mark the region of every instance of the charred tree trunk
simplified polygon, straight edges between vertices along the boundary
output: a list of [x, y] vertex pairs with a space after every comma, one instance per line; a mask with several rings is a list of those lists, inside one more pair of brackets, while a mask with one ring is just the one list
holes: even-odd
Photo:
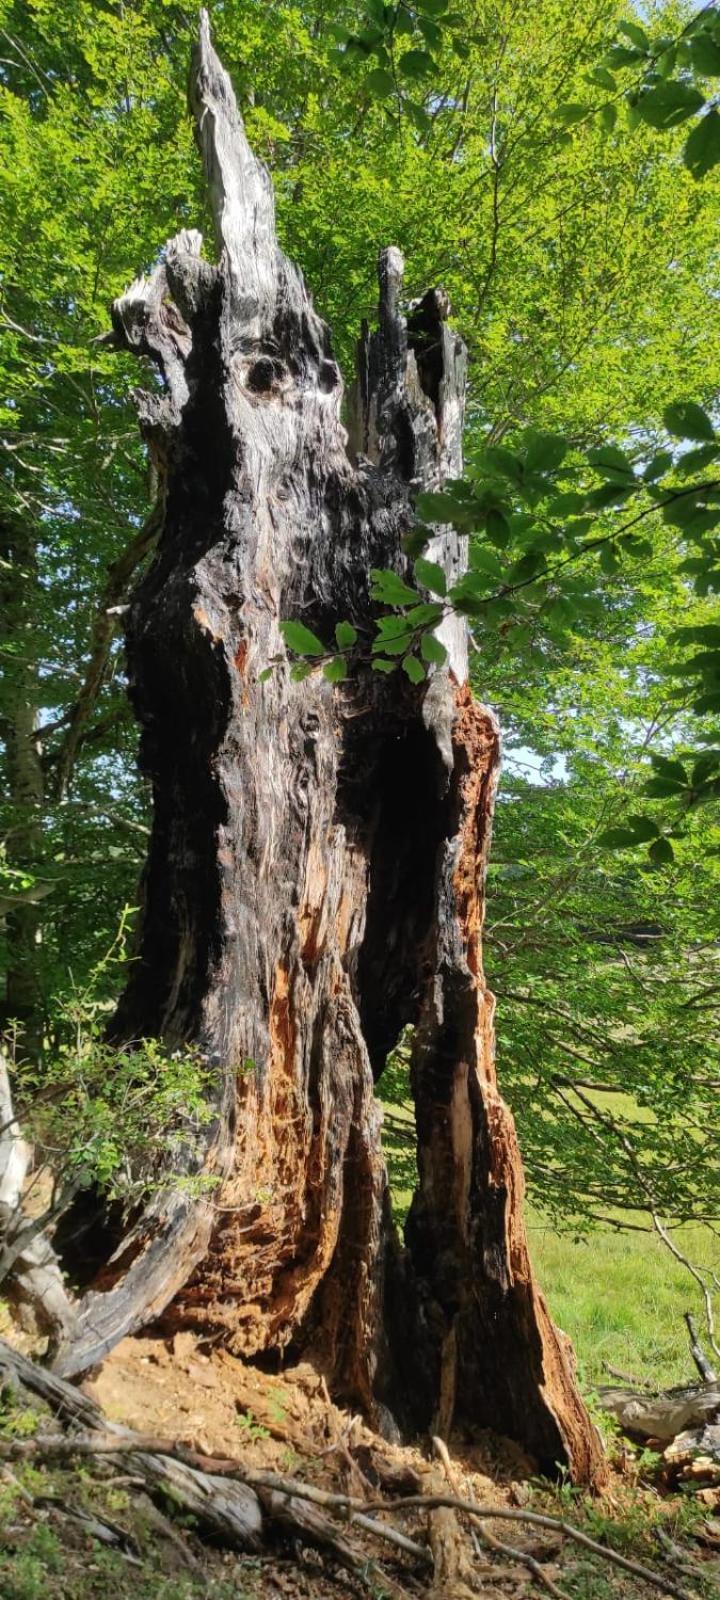
[[[165, 1324], [207, 1330], [242, 1355], [310, 1347], [338, 1391], [382, 1420], [388, 1408], [407, 1430], [484, 1424], [515, 1436], [547, 1467], [564, 1460], [586, 1482], [600, 1472], [599, 1446], [575, 1389], [568, 1351], [550, 1322], [531, 1274], [522, 1220], [522, 1171], [511, 1117], [497, 1094], [493, 1056], [492, 1003], [481, 974], [483, 882], [498, 765], [497, 725], [467, 689], [466, 638], [457, 618], [443, 625], [451, 665], [420, 687], [358, 666], [346, 683], [332, 685], [318, 672], [294, 682], [278, 626], [283, 619], [301, 620], [326, 639], [339, 619], [350, 619], [368, 643], [372, 633], [369, 571], [378, 565], [403, 571], [413, 491], [459, 473], [466, 352], [448, 326], [443, 295], [433, 290], [404, 319], [398, 307], [403, 261], [394, 249], [381, 256], [379, 330], [363, 340], [353, 454], [340, 418], [342, 388], [328, 336], [298, 272], [276, 243], [271, 183], [248, 147], [228, 77], [213, 52], [206, 18], [192, 72], [191, 101], [208, 175], [217, 233], [218, 266], [203, 261], [199, 234], [183, 233], [170, 242], [151, 280], [137, 282], [113, 308], [117, 343], [158, 363], [165, 390], [141, 397], [141, 425], [165, 482], [165, 523], [154, 562], [135, 593], [127, 628], [131, 692], [142, 730], [141, 760], [154, 785], [154, 825], [146, 877], [142, 947], [115, 1023], [119, 1039], [159, 1035], [172, 1047], [191, 1041], [202, 1049], [214, 1075], [216, 1116], [204, 1167], [224, 1180], [221, 1193], [161, 1195], [80, 1307], [82, 1331], [60, 1366], [67, 1373], [89, 1366], [121, 1335], [164, 1308]], [[417, 1113], [419, 1180], [403, 1248], [393, 1227], [374, 1082], [406, 1024], [416, 1024], [413, 1082]], [[463, 568], [463, 542], [444, 530], [429, 552], [451, 572]], [[276, 656], [284, 658], [267, 681], [259, 675]]]

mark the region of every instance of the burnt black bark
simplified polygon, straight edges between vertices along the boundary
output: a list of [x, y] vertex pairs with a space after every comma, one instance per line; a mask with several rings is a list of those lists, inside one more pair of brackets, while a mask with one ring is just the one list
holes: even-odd
[[[350, 444], [340, 419], [342, 385], [329, 338], [297, 270], [276, 244], [271, 181], [248, 147], [230, 83], [217, 58], [203, 17], [190, 94], [216, 218], [218, 265], [203, 260], [199, 234], [172, 239], [151, 279], [134, 284], [112, 311], [117, 343], [157, 363], [165, 388], [140, 399], [141, 426], [164, 486], [164, 525], [154, 561], [133, 596], [127, 642], [132, 698], [142, 730], [141, 763], [154, 788], [154, 824], [146, 875], [142, 945], [113, 1027], [120, 1040], [159, 1034], [171, 1047], [190, 1042], [204, 1053], [214, 1081], [214, 1122], [201, 1166], [222, 1180], [221, 1192], [162, 1192], [82, 1302], [80, 1335], [62, 1358], [65, 1373], [86, 1369], [120, 1336], [162, 1312], [165, 1326], [207, 1330], [241, 1355], [272, 1357], [288, 1347], [310, 1349], [336, 1389], [380, 1420], [389, 1408], [405, 1429], [493, 1426], [526, 1443], [545, 1467], [565, 1458], [578, 1478], [590, 1481], [600, 1470], [599, 1446], [576, 1391], [567, 1354], [532, 1279], [522, 1222], [522, 1172], [511, 1119], [496, 1090], [491, 1003], [481, 972], [483, 884], [499, 755], [496, 723], [468, 692], [465, 623], [453, 616], [440, 625], [449, 665], [421, 686], [371, 672], [361, 656], [372, 634], [371, 567], [407, 568], [403, 547], [415, 492], [460, 473], [466, 356], [438, 289], [401, 314], [402, 258], [393, 248], [381, 254], [379, 327], [362, 338]], [[392, 1221], [374, 1080], [405, 1024], [414, 1023], [419, 1179], [404, 1246]], [[318, 672], [294, 682], [278, 625], [299, 618], [328, 640], [343, 617], [360, 630], [359, 660], [349, 680], [333, 686]], [[452, 577], [462, 571], [467, 551], [452, 529], [439, 529], [428, 552]], [[260, 673], [277, 656], [281, 662], [266, 682]]]

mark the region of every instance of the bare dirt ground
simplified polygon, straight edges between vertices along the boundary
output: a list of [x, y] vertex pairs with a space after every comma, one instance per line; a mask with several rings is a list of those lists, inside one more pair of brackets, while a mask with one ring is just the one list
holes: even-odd
[[[188, 1332], [166, 1341], [159, 1338], [128, 1338], [117, 1347], [94, 1378], [83, 1386], [100, 1404], [109, 1419], [214, 1455], [240, 1457], [245, 1464], [331, 1490], [370, 1498], [386, 1492], [448, 1492], [445, 1471], [415, 1447], [394, 1445], [369, 1430], [360, 1419], [331, 1402], [324, 1380], [307, 1361], [286, 1368], [281, 1374], [268, 1374], [220, 1350], [210, 1350]], [[523, 1503], [527, 1495], [523, 1485], [533, 1465], [514, 1444], [484, 1433], [475, 1443], [456, 1444], [452, 1456], [465, 1492], [484, 1504]], [[261, 1595], [334, 1596], [367, 1592], [346, 1577], [323, 1578], [320, 1572], [263, 1563]], [[449, 1516], [438, 1513], [437, 1537], [449, 1541], [443, 1592], [449, 1600], [473, 1593], [450, 1568], [455, 1564], [450, 1551]], [[556, 1537], [513, 1530], [513, 1542], [550, 1561], [559, 1548]], [[505, 1595], [527, 1585], [527, 1571], [505, 1565], [497, 1570]], [[405, 1516], [403, 1524], [408, 1534], [423, 1537], [422, 1514]], [[481, 1564], [484, 1594], [494, 1567], [487, 1561]], [[367, 1546], [368, 1561], [378, 1557], [377, 1547]], [[415, 1593], [441, 1592], [427, 1584]]]
[[[473, 1440], [454, 1438], [450, 1445], [450, 1468], [417, 1447], [393, 1444], [371, 1432], [360, 1418], [332, 1403], [322, 1376], [306, 1361], [270, 1375], [184, 1333], [168, 1341], [158, 1338], [130, 1338], [119, 1345], [87, 1388], [112, 1420], [191, 1445], [209, 1454], [240, 1457], [246, 1465], [358, 1497], [452, 1491], [486, 1506], [528, 1507], [583, 1521], [589, 1507], [568, 1488], [553, 1491], [533, 1478], [533, 1463], [511, 1442], [481, 1431]], [[429, 1520], [425, 1513], [405, 1513], [400, 1524], [409, 1535], [423, 1541], [428, 1532], [435, 1562], [435, 1578], [413, 1579], [391, 1553], [367, 1544], [368, 1561], [381, 1556], [383, 1568], [411, 1593], [461, 1600], [479, 1592], [493, 1600], [560, 1585], [564, 1593], [592, 1600], [616, 1593], [625, 1596], [653, 1592], [640, 1581], [587, 1560], [559, 1532], [487, 1520], [488, 1535], [535, 1559], [540, 1569], [536, 1574], [504, 1551], [492, 1551], [449, 1511], [437, 1511]], [[647, 1562], [655, 1563], [660, 1549], [652, 1530], [658, 1518], [676, 1538], [705, 1516], [712, 1531], [719, 1496], [709, 1492], [703, 1501], [664, 1499], [638, 1481], [636, 1458], [630, 1450], [617, 1449], [609, 1488], [589, 1514], [601, 1539], [615, 1521], [622, 1532], [614, 1543]], [[315, 1565], [308, 1571], [299, 1563], [262, 1563], [258, 1596], [335, 1596], [369, 1591], [346, 1576], [326, 1575]], [[711, 1530], [705, 1540], [694, 1539], [690, 1560], [696, 1560], [701, 1588], [720, 1582], [720, 1565]]]
[[[379, 1517], [432, 1552], [426, 1566], [367, 1536], [355, 1521], [346, 1532], [368, 1563], [353, 1574], [339, 1569], [334, 1559], [289, 1537], [256, 1557], [211, 1548], [170, 1506], [154, 1505], [121, 1462], [28, 1465], [0, 1471], [0, 1594], [3, 1600], [152, 1600], [354, 1600], [408, 1600], [421, 1595], [437, 1600], [513, 1600], [546, 1591], [559, 1600], [646, 1600], [660, 1590], [580, 1549], [559, 1531], [484, 1517], [482, 1529], [450, 1510], [395, 1510], [398, 1496], [454, 1493], [482, 1505], [548, 1512], [582, 1527], [598, 1541], [667, 1574], [667, 1591], [701, 1600], [720, 1595], [720, 1490], [680, 1495], [644, 1482], [645, 1468], [631, 1448], [617, 1447], [609, 1489], [593, 1502], [565, 1485], [542, 1484], [533, 1474], [533, 1464], [514, 1445], [486, 1433], [451, 1440], [445, 1462], [414, 1446], [394, 1445], [330, 1400], [323, 1377], [306, 1361], [269, 1374], [183, 1332], [168, 1340], [156, 1336], [125, 1339], [83, 1387], [101, 1406], [109, 1420], [212, 1457], [233, 1458], [256, 1473], [271, 1473], [319, 1489], [389, 1505]], [[43, 1415], [26, 1422], [11, 1409], [0, 1413], [0, 1437], [24, 1436], [49, 1426]], [[100, 1548], [87, 1513], [125, 1532], [128, 1547], [109, 1551]]]

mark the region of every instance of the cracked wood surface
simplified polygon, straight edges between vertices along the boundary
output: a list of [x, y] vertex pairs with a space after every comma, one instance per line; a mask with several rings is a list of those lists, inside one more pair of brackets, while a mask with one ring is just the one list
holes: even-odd
[[[347, 682], [332, 686], [318, 673], [293, 682], [279, 629], [282, 619], [300, 619], [327, 640], [344, 617], [371, 639], [370, 568], [409, 569], [401, 541], [412, 520], [412, 494], [460, 474], [466, 355], [437, 288], [401, 314], [402, 259], [395, 249], [381, 253], [379, 328], [363, 337], [350, 447], [341, 419], [342, 383], [329, 338], [298, 272], [276, 243], [271, 182], [248, 145], [230, 81], [216, 56], [203, 18], [189, 93], [211, 195], [219, 262], [210, 266], [193, 231], [171, 240], [150, 279], [138, 280], [112, 309], [116, 344], [154, 362], [164, 382], [139, 398], [140, 425], [162, 482], [164, 524], [152, 564], [133, 595], [127, 630], [130, 691], [141, 728], [141, 766], [153, 784], [154, 822], [145, 877], [141, 945], [112, 1029], [121, 1041], [160, 1035], [172, 1049], [190, 1041], [204, 1052], [214, 1083], [214, 1119], [200, 1173], [221, 1179], [221, 1188], [161, 1190], [79, 1304], [80, 1334], [61, 1355], [59, 1371], [84, 1371], [119, 1338], [163, 1312], [163, 1327], [201, 1329], [246, 1357], [300, 1346], [313, 1353], [336, 1390], [392, 1431], [489, 1425], [523, 1442], [545, 1468], [565, 1459], [584, 1482], [601, 1475], [601, 1448], [576, 1390], [566, 1342], [554, 1331], [532, 1277], [522, 1219], [522, 1170], [511, 1118], [496, 1089], [492, 1013], [481, 961], [484, 877], [499, 759], [497, 725], [467, 689], [467, 636], [460, 617], [441, 624], [450, 664], [420, 687], [357, 667]], [[375, 1081], [405, 1025], [416, 1026], [412, 1076], [417, 1115], [419, 1181], [403, 1245], [393, 1225]], [[439, 528], [428, 553], [454, 578], [466, 563], [465, 541]], [[276, 656], [282, 659], [265, 683], [259, 673]]]

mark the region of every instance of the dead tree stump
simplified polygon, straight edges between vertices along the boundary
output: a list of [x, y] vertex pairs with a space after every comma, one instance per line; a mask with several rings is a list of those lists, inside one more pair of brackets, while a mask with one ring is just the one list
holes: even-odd
[[[520, 1440], [546, 1469], [566, 1461], [578, 1480], [593, 1481], [602, 1469], [599, 1445], [574, 1384], [568, 1346], [552, 1325], [531, 1273], [522, 1218], [523, 1178], [512, 1119], [496, 1088], [491, 1000], [482, 973], [483, 884], [498, 767], [498, 731], [492, 715], [469, 694], [465, 625], [456, 617], [441, 625], [450, 665], [420, 686], [372, 671], [361, 660], [347, 681], [333, 686], [318, 672], [294, 682], [287, 659], [263, 682], [261, 670], [284, 650], [279, 622], [295, 618], [330, 640], [337, 620], [351, 620], [368, 647], [372, 636], [371, 567], [408, 569], [401, 542], [412, 521], [412, 494], [460, 473], [466, 350], [448, 325], [444, 295], [433, 289], [404, 318], [398, 306], [403, 261], [395, 249], [381, 254], [379, 330], [363, 338], [352, 450], [340, 419], [342, 386], [328, 331], [276, 239], [271, 180], [248, 146], [229, 79], [214, 52], [204, 17], [189, 91], [212, 198], [219, 264], [205, 262], [198, 233], [171, 239], [150, 279], [137, 281], [112, 309], [116, 343], [157, 364], [163, 386], [139, 397], [140, 423], [164, 487], [164, 528], [154, 560], [133, 596], [127, 639], [131, 695], [141, 727], [141, 763], [154, 788], [154, 823], [145, 879], [141, 948], [115, 1021], [116, 1037], [198, 1045], [213, 1071], [215, 1116], [202, 1169], [222, 1178], [221, 1190], [160, 1192], [80, 1304], [80, 1334], [58, 1365], [67, 1374], [89, 1367], [121, 1336], [163, 1311], [166, 1324], [204, 1329], [247, 1357], [290, 1347], [314, 1350], [336, 1392], [410, 1431], [487, 1425]], [[393, 1225], [374, 1082], [405, 1025], [416, 1025], [412, 1077], [417, 1117], [418, 1181], [403, 1246]], [[428, 554], [456, 576], [466, 560], [462, 540], [441, 529]]]

